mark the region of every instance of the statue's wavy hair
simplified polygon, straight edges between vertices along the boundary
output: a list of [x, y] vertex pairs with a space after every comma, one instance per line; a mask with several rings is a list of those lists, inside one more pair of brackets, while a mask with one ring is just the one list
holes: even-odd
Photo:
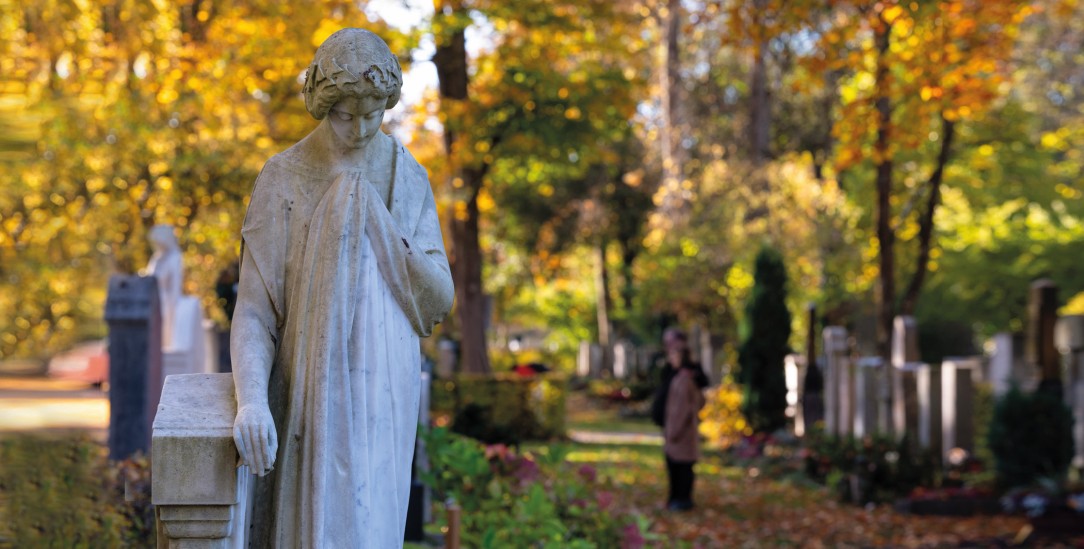
[[303, 92], [307, 110], [318, 121], [326, 117], [331, 107], [345, 96], [386, 98], [386, 109], [390, 109], [396, 105], [401, 95], [402, 71], [397, 58], [383, 40], [375, 34], [364, 29], [346, 28], [333, 33], [317, 50], [313, 60], [307, 70]]

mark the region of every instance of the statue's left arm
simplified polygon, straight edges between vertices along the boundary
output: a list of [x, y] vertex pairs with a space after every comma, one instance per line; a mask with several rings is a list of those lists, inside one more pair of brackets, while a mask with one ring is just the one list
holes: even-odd
[[417, 333], [424, 337], [430, 335], [435, 325], [442, 321], [451, 309], [454, 293], [454, 289], [433, 195], [425, 179], [414, 179], [411, 183], [425, 185], [424, 198], [411, 206], [421, 208], [417, 216], [406, 216], [417, 220], [411, 233], [407, 234], [374, 192], [368, 203], [367, 230], [382, 273], [393, 294]]

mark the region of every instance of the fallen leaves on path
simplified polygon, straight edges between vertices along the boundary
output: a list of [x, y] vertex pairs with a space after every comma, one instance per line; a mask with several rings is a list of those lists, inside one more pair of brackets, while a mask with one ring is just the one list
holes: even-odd
[[676, 513], [665, 510], [667, 483], [660, 447], [621, 447], [581, 446], [569, 455], [570, 460], [593, 463], [604, 474], [610, 476], [619, 492], [616, 505], [619, 512], [641, 514], [649, 519], [649, 532], [656, 535], [647, 545], [657, 547], [685, 546], [710, 548], [721, 547], [834, 547], [1003, 547], [1026, 523], [1025, 518], [1014, 516], [938, 517], [904, 515], [884, 505], [865, 508], [837, 502], [827, 489], [793, 475], [773, 479], [752, 469], [727, 465], [720, 456], [709, 456], [697, 465], [695, 496], [697, 507], [690, 512]]

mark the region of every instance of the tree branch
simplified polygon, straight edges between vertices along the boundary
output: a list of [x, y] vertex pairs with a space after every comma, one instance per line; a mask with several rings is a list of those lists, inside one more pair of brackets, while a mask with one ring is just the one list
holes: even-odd
[[944, 171], [949, 159], [955, 131], [955, 122], [948, 120], [942, 116], [942, 132], [941, 147], [938, 155], [936, 167], [927, 181], [928, 192], [926, 208], [920, 220], [919, 243], [919, 252], [916, 267], [901, 304], [901, 313], [907, 315], [913, 315], [916, 307], [918, 299], [928, 268], [934, 225], [934, 214], [940, 200]]

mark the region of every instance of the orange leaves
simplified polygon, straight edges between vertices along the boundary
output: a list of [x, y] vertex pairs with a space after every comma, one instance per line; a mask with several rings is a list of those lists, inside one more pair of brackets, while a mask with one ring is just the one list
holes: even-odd
[[[893, 111], [893, 121], [906, 120], [905, 124], [892, 124], [892, 140], [897, 149], [912, 149], [930, 139], [930, 128], [938, 126], [941, 116], [951, 121], [979, 118], [1004, 91], [1016, 27], [1031, 10], [1023, 1], [979, 2], [972, 0], [946, 0], [936, 3], [881, 2], [873, 6], [862, 0], [829, 2], [832, 15], [808, 21], [809, 25], [829, 24], [820, 34], [816, 48], [803, 62], [813, 73], [831, 68], [842, 72], [839, 90], [843, 105], [836, 120], [833, 134], [839, 141], [836, 150], [836, 165], [842, 169], [864, 160], [880, 161], [869, 146], [880, 120], [872, 113], [872, 102], [885, 97]], [[887, 51], [880, 51], [873, 37], [889, 28]]]

